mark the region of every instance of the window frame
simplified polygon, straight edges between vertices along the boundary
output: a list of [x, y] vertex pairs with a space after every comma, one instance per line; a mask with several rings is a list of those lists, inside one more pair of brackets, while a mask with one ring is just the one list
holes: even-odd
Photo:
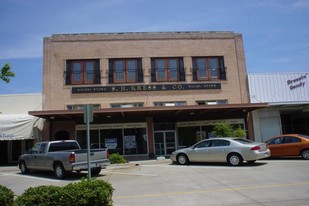
[[[193, 80], [196, 81], [203, 81], [222, 80], [226, 80], [226, 73], [224, 65], [224, 57], [222, 56], [202, 56], [200, 57], [192, 57], [192, 62], [193, 68], [192, 73], [193, 71]], [[212, 66], [211, 61], [214, 60], [215, 60], [217, 65], [216, 70], [216, 74], [218, 75], [212, 75]], [[200, 60], [203, 60], [204, 64], [204, 68], [202, 67], [200, 68], [198, 64], [199, 59]], [[205, 76], [200, 74], [206, 74]]]
[[[185, 81], [185, 71], [182, 57], [154, 57], [156, 58], [151, 58], [151, 81], [154, 82], [176, 82]], [[160, 68], [160, 65], [158, 65], [161, 60], [163, 63], [163, 67], [165, 68]], [[175, 61], [176, 67], [172, 67], [173, 62], [171, 61]], [[164, 74], [164, 77], [163, 77], [159, 74]]]
[[[109, 59], [109, 83], [116, 83], [114, 84], [121, 83], [134, 83], [143, 82], [143, 78], [142, 59], [140, 58], [118, 58], [116, 59]], [[122, 62], [122, 67], [123, 65], [122, 72], [119, 74], [122, 74], [123, 78], [124, 79], [118, 79], [117, 76], [117, 68], [116, 63], [118, 62]], [[131, 62], [135, 62], [135, 68], [134, 70], [135, 74], [134, 80], [131, 80], [130, 77], [131, 77], [130, 72], [133, 72], [131, 71], [129, 63]]]
[[[100, 84], [101, 78], [100, 64], [100, 60], [98, 59], [77, 59], [75, 60], [66, 60], [66, 65], [67, 63], [66, 70], [66, 85], [85, 85], [96, 84]], [[75, 71], [75, 66], [74, 68], [75, 63], [80, 65], [80, 71]], [[88, 63], [92, 63], [92, 69], [89, 70], [87, 66]], [[75, 79], [75, 75], [78, 75], [80, 79], [78, 80]], [[88, 77], [90, 73], [91, 78], [89, 81]]]

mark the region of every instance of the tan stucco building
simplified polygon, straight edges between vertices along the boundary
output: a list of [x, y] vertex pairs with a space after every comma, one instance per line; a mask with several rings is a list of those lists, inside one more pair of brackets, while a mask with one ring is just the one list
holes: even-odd
[[129, 157], [153, 157], [159, 155], [167, 155], [179, 147], [186, 146], [211, 135], [211, 129], [216, 122], [224, 121], [232, 124], [239, 125], [247, 130], [250, 136], [251, 130], [248, 124], [248, 112], [266, 106], [266, 104], [249, 104], [247, 75], [242, 35], [232, 32], [140, 32], [134, 33], [63, 34], [58, 34], [44, 38], [43, 93], [43, 111], [30, 111], [29, 114], [47, 119], [44, 130], [46, 140], [63, 139], [77, 139], [84, 148], [86, 141], [86, 128], [83, 117], [83, 107], [87, 104], [93, 105], [94, 111], [94, 120], [91, 124], [91, 145], [108, 147], [112, 151], [121, 153]]

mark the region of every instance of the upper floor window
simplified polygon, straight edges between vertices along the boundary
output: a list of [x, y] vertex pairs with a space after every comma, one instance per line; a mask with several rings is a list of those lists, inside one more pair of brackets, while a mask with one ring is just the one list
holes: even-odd
[[199, 105], [213, 105], [224, 104], [228, 104], [228, 100], [200, 100], [196, 101], [196, 104]]
[[186, 106], [186, 102], [184, 101], [179, 101], [175, 102], [154, 102], [154, 106]]
[[[81, 104], [77, 104], [79, 105], [67, 105], [67, 109], [70, 110], [83, 110], [85, 105]], [[92, 107], [93, 105], [93, 109], [100, 109], [101, 107], [101, 105], [99, 104], [93, 104]]]
[[100, 84], [101, 79], [100, 76], [100, 64], [99, 60], [67, 60], [66, 64], [66, 85], [90, 84]]
[[183, 60], [182, 58], [155, 58], [151, 59], [151, 81], [154, 82], [161, 82], [174, 81], [172, 82], [179, 81], [185, 81], [185, 74]]
[[193, 80], [196, 81], [201, 80], [199, 81], [206, 80], [226, 80], [226, 73], [224, 65], [224, 61], [223, 57], [197, 57], [193, 58]]
[[109, 62], [109, 83], [128, 83], [143, 82], [143, 78], [142, 61], [141, 59], [110, 59]]
[[123, 108], [138, 107], [143, 107], [144, 104], [142, 103], [117, 103], [113, 104], [110, 104], [111, 108]]

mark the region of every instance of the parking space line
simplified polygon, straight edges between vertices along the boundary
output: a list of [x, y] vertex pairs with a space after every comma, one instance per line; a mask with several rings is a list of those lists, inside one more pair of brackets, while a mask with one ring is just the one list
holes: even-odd
[[0, 176], [12, 176], [26, 178], [33, 179], [42, 180], [54, 182], [62, 182], [63, 180], [48, 179], [48, 178], [37, 177], [24, 175], [13, 174], [5, 173], [0, 173]]
[[133, 173], [116, 172], [111, 172], [105, 171], [100, 173], [103, 174], [101, 173], [105, 174], [109, 174], [124, 175], [139, 176], [147, 176], [152, 177], [156, 177], [159, 175], [151, 174], [147, 174]]
[[286, 183], [280, 184], [262, 185], [250, 186], [246, 187], [232, 188], [210, 189], [203, 190], [187, 191], [172, 192], [162, 193], [147, 194], [133, 195], [127, 195], [113, 196], [113, 199], [126, 199], [135, 198], [154, 197], [166, 196], [177, 195], [184, 195], [197, 194], [215, 192], [234, 191], [248, 190], [255, 189], [262, 189], [269, 188], [282, 187], [295, 186], [308, 185], [309, 183], [309, 182], [299, 182], [297, 183]]

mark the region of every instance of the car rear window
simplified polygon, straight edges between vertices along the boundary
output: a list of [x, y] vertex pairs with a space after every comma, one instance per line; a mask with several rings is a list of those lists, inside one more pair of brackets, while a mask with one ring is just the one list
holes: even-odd
[[309, 139], [309, 136], [300, 134], [297, 135], [300, 136], [304, 138]]
[[59, 151], [70, 150], [79, 149], [78, 144], [75, 142], [58, 142], [56, 143], [51, 143], [49, 149], [50, 152]]
[[232, 139], [240, 143], [244, 144], [248, 144], [253, 143], [253, 141], [245, 139], [240, 138], [236, 139]]

